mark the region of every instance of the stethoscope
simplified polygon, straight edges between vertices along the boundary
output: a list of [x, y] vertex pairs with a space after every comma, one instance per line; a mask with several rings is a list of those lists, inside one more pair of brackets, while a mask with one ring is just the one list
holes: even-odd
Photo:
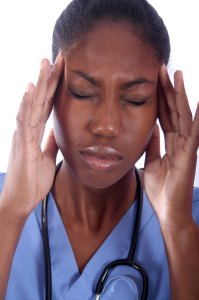
[[[104, 269], [101, 275], [97, 284], [96, 291], [96, 300], [99, 298], [102, 291], [102, 287], [108, 274], [113, 267], [124, 265], [129, 266], [134, 268], [140, 272], [142, 276], [143, 282], [143, 289], [142, 293], [141, 300], [146, 300], [148, 295], [148, 277], [146, 272], [143, 267], [142, 267], [137, 263], [133, 261], [139, 230], [140, 223], [142, 210], [143, 200], [143, 193], [142, 180], [140, 176], [139, 171], [135, 168], [136, 177], [137, 181], [137, 185], [138, 199], [136, 217], [135, 222], [131, 244], [129, 252], [127, 259], [123, 259], [114, 261], [108, 264]], [[46, 277], [46, 300], [51, 300], [52, 289], [51, 278], [51, 265], [49, 244], [47, 222], [47, 207], [49, 195], [50, 191], [45, 198], [42, 203], [42, 225], [44, 248], [45, 261]], [[62, 164], [63, 160], [57, 165], [54, 180]]]

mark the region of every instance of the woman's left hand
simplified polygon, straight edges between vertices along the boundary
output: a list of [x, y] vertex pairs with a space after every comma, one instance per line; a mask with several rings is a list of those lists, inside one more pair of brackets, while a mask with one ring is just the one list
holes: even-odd
[[166, 152], [163, 158], [161, 158], [160, 151], [160, 146], [159, 129], [157, 123], [146, 153], [144, 176], [145, 189], [148, 198], [159, 220], [161, 228], [181, 228], [193, 222], [192, 213], [192, 204], [193, 188], [197, 157], [197, 150], [199, 146], [199, 104], [198, 106], [194, 121], [192, 121], [192, 115], [189, 106], [187, 96], [185, 91], [182, 72], [178, 70], [174, 76], [174, 88], [172, 85], [165, 65], [162, 65], [159, 75], [159, 119], [165, 138], [165, 148]]

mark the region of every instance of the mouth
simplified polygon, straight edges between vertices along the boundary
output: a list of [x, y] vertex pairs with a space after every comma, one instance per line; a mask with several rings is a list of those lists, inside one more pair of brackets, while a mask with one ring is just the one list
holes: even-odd
[[86, 164], [89, 167], [96, 170], [103, 170], [103, 171], [112, 169], [120, 164], [124, 157], [118, 152], [115, 150], [109, 147], [93, 146], [95, 147], [90, 147], [80, 151], [81, 156], [83, 160]]

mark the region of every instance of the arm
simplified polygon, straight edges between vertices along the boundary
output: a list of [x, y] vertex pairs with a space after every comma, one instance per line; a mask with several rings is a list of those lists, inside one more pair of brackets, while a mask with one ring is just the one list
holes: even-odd
[[[0, 210], [0, 265], [0, 300], [6, 299], [5, 298], [6, 290], [9, 278], [10, 270], [11, 270], [12, 262], [17, 245], [20, 238], [21, 233], [25, 224], [25, 220], [21, 220], [19, 223], [17, 219], [11, 217], [9, 213], [7, 213], [3, 210]], [[0, 201], [0, 203], [4, 201], [1, 196]]]
[[197, 225], [194, 221], [190, 221], [186, 226], [186, 224], [182, 227], [170, 231], [163, 227], [161, 229], [165, 246], [168, 263], [169, 267], [170, 281], [171, 295], [171, 299], [181, 300], [187, 299], [194, 300], [199, 299], [199, 234], [199, 230]]
[[42, 201], [49, 191], [53, 183], [56, 165], [56, 159], [58, 148], [55, 139], [53, 129], [50, 133], [43, 152], [40, 145], [42, 141], [46, 122], [51, 112], [54, 101], [54, 95], [63, 71], [64, 61], [61, 55], [60, 60], [55, 64], [53, 69], [50, 73], [50, 65], [47, 59], [43, 60], [43, 67], [41, 68], [39, 78], [35, 88], [33, 84], [29, 84], [21, 103], [17, 118], [17, 129], [13, 136], [12, 144], [8, 167], [2, 192], [0, 196], [0, 300], [5, 299], [6, 291], [13, 259], [18, 242], [24, 226], [28, 217], [37, 205]]
[[159, 147], [159, 133], [158, 126], [156, 125], [146, 153], [145, 170], [144, 176], [145, 184], [145, 189], [149, 200], [158, 218], [164, 242], [168, 262], [170, 279], [171, 295], [171, 300], [176, 300], [187, 299], [192, 300], [199, 299], [199, 229], [192, 216], [192, 206], [193, 188], [197, 156], [196, 154], [199, 144], [199, 105], [193, 122], [187, 98], [184, 87], [182, 73], [177, 71], [174, 78], [175, 83], [175, 87], [172, 86], [167, 72], [165, 66], [162, 66], [159, 77], [160, 82], [159, 87], [159, 119], [165, 138], [165, 144], [166, 154], [161, 158]]

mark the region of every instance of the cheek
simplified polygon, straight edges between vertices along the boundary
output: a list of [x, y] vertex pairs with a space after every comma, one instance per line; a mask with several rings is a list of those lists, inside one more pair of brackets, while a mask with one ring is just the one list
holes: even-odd
[[64, 106], [60, 105], [56, 105], [54, 109], [54, 117], [53, 115], [54, 122], [54, 126], [55, 136], [59, 147], [62, 153], [66, 151], [66, 150], [70, 150], [71, 146], [71, 142], [72, 140], [77, 138], [76, 135], [78, 135], [79, 131], [80, 123], [81, 119], [77, 111], [75, 114], [69, 105]]
[[127, 156], [128, 156], [130, 161], [134, 161], [135, 163], [140, 158], [145, 151], [148, 145], [153, 132], [154, 127], [157, 119], [158, 109], [158, 102], [156, 97], [152, 102], [142, 107], [132, 114], [131, 119], [127, 120], [126, 119], [126, 124], [125, 128], [126, 134]]
[[69, 153], [73, 151], [73, 141], [76, 140], [76, 142], [81, 134], [81, 130], [83, 126], [82, 121], [82, 109], [81, 105], [75, 105], [75, 102], [71, 98], [66, 91], [64, 83], [64, 79], [62, 78], [60, 86], [57, 93], [56, 100], [53, 111], [54, 130], [57, 143], [63, 155], [68, 153], [67, 156], [69, 156]]
[[58, 145], [65, 159], [72, 162], [74, 159], [74, 153], [76, 153], [78, 149], [82, 147], [82, 142], [84, 145], [84, 140], [88, 139], [89, 131], [88, 125], [89, 121], [88, 121], [91, 116], [91, 112], [85, 102], [77, 102], [72, 99], [68, 98], [66, 102], [63, 97], [60, 101], [57, 101], [54, 108], [54, 127], [55, 137]]

